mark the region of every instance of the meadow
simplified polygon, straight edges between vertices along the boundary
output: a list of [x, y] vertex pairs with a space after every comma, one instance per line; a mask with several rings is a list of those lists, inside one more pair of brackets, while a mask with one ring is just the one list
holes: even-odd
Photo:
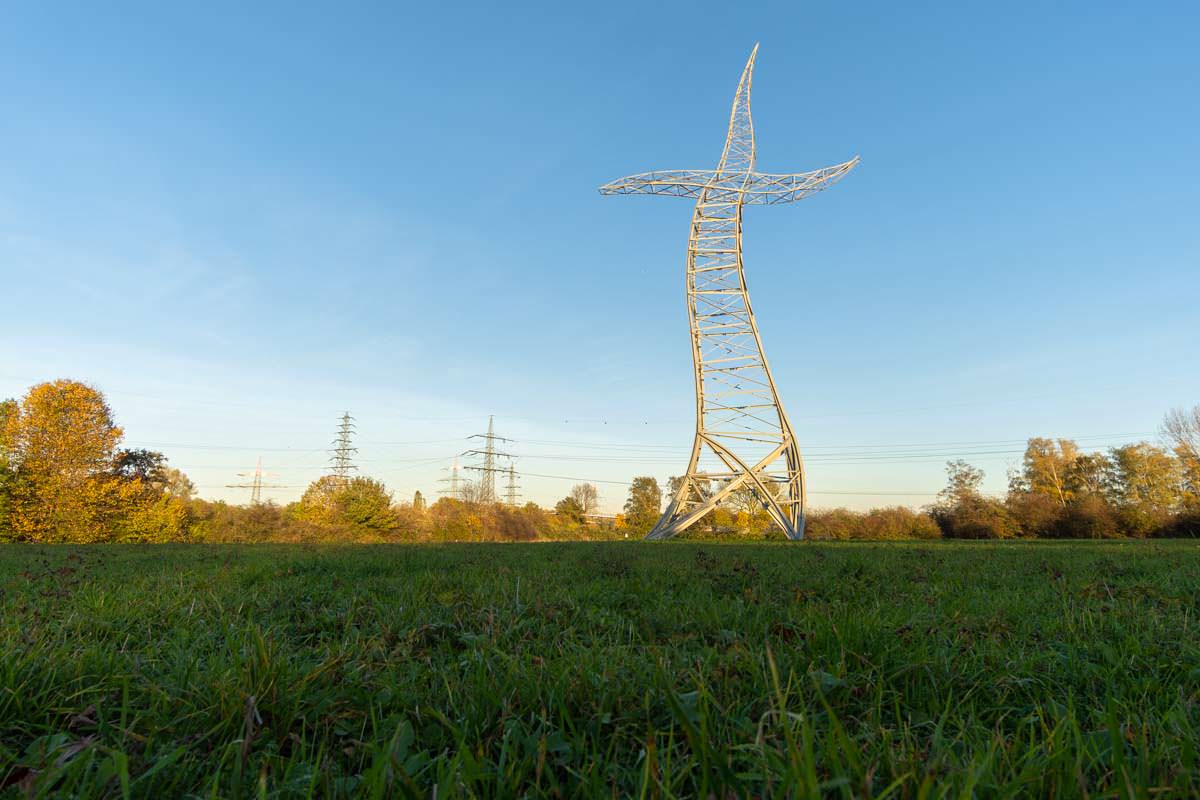
[[7, 546], [0, 555], [0, 797], [684, 797], [1197, 796], [1200, 792], [1200, 634], [1200, 549], [1188, 542], [1119, 541], [1088, 543], [574, 543], [339, 546]]

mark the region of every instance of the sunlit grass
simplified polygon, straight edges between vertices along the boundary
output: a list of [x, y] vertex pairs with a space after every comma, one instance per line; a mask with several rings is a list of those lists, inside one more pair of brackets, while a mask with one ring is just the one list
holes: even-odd
[[228, 797], [431, 796], [637, 796], [1194, 796], [1200, 792], [1200, 636], [1200, 550], [1188, 543], [1113, 542], [1046, 544], [812, 544], [749, 545], [604, 543], [345, 547], [10, 547], [0, 550], [0, 782], [13, 797]]

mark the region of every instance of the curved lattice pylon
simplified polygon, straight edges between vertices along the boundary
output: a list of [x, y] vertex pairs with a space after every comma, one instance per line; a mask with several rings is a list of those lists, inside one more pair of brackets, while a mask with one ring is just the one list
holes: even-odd
[[647, 538], [664, 539], [683, 531], [725, 501], [737, 497], [743, 507], [748, 497], [761, 506], [789, 539], [803, 538], [806, 503], [805, 474], [795, 434], [781, 403], [765, 355], [745, 282], [742, 254], [742, 206], [793, 202], [830, 186], [858, 164], [859, 158], [812, 172], [789, 174], [755, 172], [756, 148], [749, 100], [757, 44], [745, 66], [735, 95], [724, 149], [717, 169], [657, 171], [622, 178], [600, 187], [601, 194], [656, 194], [696, 199], [688, 250], [686, 284], [696, 391], [696, 433], [688, 466], [667, 508]]

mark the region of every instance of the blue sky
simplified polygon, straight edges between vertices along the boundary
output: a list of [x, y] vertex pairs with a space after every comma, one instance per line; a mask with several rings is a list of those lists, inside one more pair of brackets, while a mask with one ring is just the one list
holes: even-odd
[[768, 355], [806, 456], [816, 505], [926, 504], [942, 484], [944, 460], [961, 455], [987, 471], [987, 488], [999, 492], [1028, 435], [1076, 436], [1086, 448], [1152, 438], [1166, 409], [1200, 402], [1200, 136], [1200, 11], [1194, 3], [1117, 4], [1007, 4], [408, 4], [279, 4], [9, 5], [0, 29], [0, 291], [5, 295], [0, 397], [53, 377], [84, 378], [107, 392], [130, 444], [160, 448], [210, 496], [243, 500], [246, 492], [226, 488], [262, 454], [276, 500], [293, 499], [321, 470], [341, 410], [357, 417], [361, 468], [403, 495], [435, 492], [440, 471], [495, 414], [498, 433], [511, 437], [525, 497], [549, 505], [581, 477], [598, 481], [606, 509], [618, 508], [633, 474], [663, 479], [683, 469], [692, 433], [692, 384], [682, 280], [690, 204], [676, 198], [599, 196], [599, 183], [645, 169], [715, 167], [738, 74], [754, 41], [762, 42], [753, 85], [760, 170], [811, 170], [861, 153], [863, 164], [834, 189], [797, 204], [746, 211], [746, 270]]

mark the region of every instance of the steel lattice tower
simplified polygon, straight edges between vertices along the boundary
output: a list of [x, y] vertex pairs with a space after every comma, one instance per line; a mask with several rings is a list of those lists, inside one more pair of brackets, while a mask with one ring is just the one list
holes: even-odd
[[497, 451], [494, 444], [498, 441], [505, 442], [511, 441], [495, 435], [494, 430], [494, 416], [489, 416], [488, 430], [486, 434], [477, 434], [468, 438], [479, 438], [484, 440], [483, 448], [465, 451], [462, 455], [467, 456], [477, 456], [481, 458], [481, 464], [468, 466], [466, 468], [480, 473], [479, 488], [479, 503], [494, 503], [498, 500], [495, 488], [495, 474], [506, 470], [496, 466], [496, 459], [499, 457], [512, 459], [510, 454]]
[[805, 476], [796, 437], [782, 405], [763, 350], [744, 275], [742, 253], [742, 213], [744, 205], [766, 205], [793, 202], [830, 186], [858, 164], [858, 158], [813, 172], [790, 174], [768, 174], [755, 171], [756, 147], [750, 104], [752, 73], [758, 48], [756, 44], [743, 71], [733, 102], [724, 149], [717, 170], [658, 171], [626, 177], [600, 187], [601, 194], [649, 194], [695, 198], [686, 269], [686, 288], [696, 396], [696, 425], [694, 442], [687, 470], [673, 499], [647, 538], [663, 539], [687, 529], [740, 487], [748, 487], [789, 539], [803, 538], [806, 500]]
[[262, 479], [262, 460], [261, 455], [257, 460], [251, 488], [251, 505], [257, 505], [261, 503]]
[[355, 428], [351, 415], [347, 411], [341, 416], [337, 435], [333, 442], [330, 459], [331, 465], [330, 469], [337, 482], [342, 485], [349, 483], [352, 472], [357, 470], [357, 466], [352, 463], [352, 458], [357, 452], [357, 448], [353, 447], [351, 443]]
[[262, 468], [262, 457], [258, 456], [256, 463], [256, 467], [254, 473], [238, 473], [238, 477], [244, 477], [251, 478], [251, 483], [233, 484], [226, 485], [227, 488], [247, 488], [251, 490], [251, 505], [259, 505], [262, 501], [262, 488], [286, 488], [285, 486], [274, 484], [264, 484], [263, 481], [264, 474]]
[[514, 464], [510, 463], [506, 470], [505, 499], [506, 504], [514, 508], [517, 504], [519, 486], [517, 483], [517, 475]]
[[449, 468], [442, 468], [449, 471], [449, 476], [439, 479], [438, 483], [447, 483], [449, 488], [439, 490], [439, 494], [447, 495], [451, 498], [457, 500], [462, 500], [461, 494], [459, 468], [460, 467], [456, 459]]

